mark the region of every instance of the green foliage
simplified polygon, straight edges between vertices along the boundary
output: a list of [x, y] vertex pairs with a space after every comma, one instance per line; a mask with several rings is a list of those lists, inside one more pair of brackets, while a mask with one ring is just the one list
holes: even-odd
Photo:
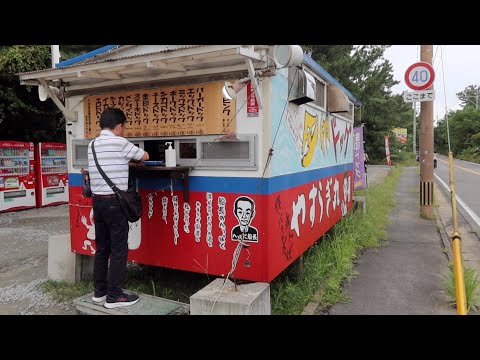
[[72, 284], [64, 281], [58, 281], [48, 280], [40, 285], [40, 288], [45, 292], [51, 293], [53, 299], [58, 302], [67, 302], [72, 301], [76, 298], [86, 294], [91, 291], [92, 287], [91, 282], [83, 281]]
[[[2, 140], [31, 141], [35, 142], [58, 141], [65, 142], [65, 121], [60, 111], [50, 99], [44, 102], [39, 101], [36, 87], [20, 85], [18, 73], [43, 70], [51, 67], [51, 60], [50, 45], [13, 45], [0, 47], [0, 132]], [[75, 56], [98, 47], [98, 45], [61, 45], [62, 60]]]
[[[478, 110], [473, 107], [467, 107], [464, 109], [450, 112], [448, 116], [448, 120], [450, 135], [450, 140], [451, 150], [454, 156], [460, 158], [464, 155], [476, 157], [480, 154], [480, 136], [478, 135], [480, 132], [480, 110]], [[434, 130], [436, 152], [448, 153], [448, 144], [446, 119], [443, 119]]]
[[[464, 109], [448, 112], [447, 116], [438, 123], [434, 130], [434, 142], [436, 151], [445, 154], [449, 152], [448, 141], [448, 129], [450, 134], [450, 146], [454, 157], [465, 160], [480, 163], [480, 109], [477, 108], [477, 100], [480, 102], [477, 98], [480, 94], [480, 87], [476, 85], [468, 85], [462, 92], [456, 93]], [[447, 125], [447, 117], [448, 119], [448, 128]]]
[[[465, 293], [467, 309], [467, 313], [471, 311], [476, 311], [480, 310], [480, 287], [479, 289], [480, 282], [479, 275], [475, 268], [464, 268], [464, 277]], [[450, 301], [451, 305], [456, 306], [457, 304], [456, 293], [456, 289], [455, 274], [453, 265], [450, 262], [447, 276], [443, 277], [443, 285], [446, 291], [446, 293]]]
[[21, 72], [36, 71], [46, 69], [50, 64], [50, 47], [47, 45], [16, 45], [14, 46], [4, 48], [0, 53], [0, 73], [4, 76], [15, 77], [17, 73]]
[[46, 69], [51, 65], [50, 54], [50, 47], [46, 45], [16, 45], [3, 48], [0, 52], [0, 132], [3, 140], [34, 141], [62, 141], [62, 121], [60, 117], [60, 112], [52, 101], [40, 102], [35, 88], [21, 85], [18, 78], [18, 73]]
[[456, 94], [460, 101], [461, 106], [464, 108], [469, 107], [478, 108], [480, 104], [480, 87], [476, 85], [469, 85], [462, 91]]
[[396, 127], [404, 127], [408, 129], [408, 133], [412, 135], [412, 124], [413, 114], [411, 106], [404, 103], [401, 95], [391, 95], [391, 88], [399, 82], [393, 80], [393, 68], [391, 63], [382, 57], [388, 45], [307, 45], [306, 47], [311, 53], [313, 58], [363, 103], [362, 110], [362, 120], [365, 124], [364, 132], [365, 144], [365, 149], [373, 163], [382, 161], [385, 157], [384, 135], [391, 135], [391, 130]]
[[104, 46], [106, 45], [61, 45], [60, 47], [61, 59], [59, 60], [63, 61], [71, 58], [91, 51], [99, 48]]

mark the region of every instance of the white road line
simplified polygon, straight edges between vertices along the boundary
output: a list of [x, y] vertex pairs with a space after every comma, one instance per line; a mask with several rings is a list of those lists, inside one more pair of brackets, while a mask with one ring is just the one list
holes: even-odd
[[[463, 202], [460, 197], [456, 194], [456, 200], [464, 209], [471, 217], [477, 224], [480, 228], [480, 218]], [[450, 193], [450, 189], [444, 181], [436, 174], [434, 174], [438, 181], [444, 186], [446, 190]]]

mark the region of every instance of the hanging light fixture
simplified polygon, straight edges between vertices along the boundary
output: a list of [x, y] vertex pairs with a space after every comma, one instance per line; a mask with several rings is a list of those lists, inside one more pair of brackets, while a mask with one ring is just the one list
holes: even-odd
[[233, 83], [231, 82], [226, 81], [222, 89], [222, 93], [224, 98], [228, 100], [230, 100], [235, 99], [238, 92], [245, 87], [250, 80], [250, 79], [251, 78], [247, 77], [239, 80], [234, 81]]

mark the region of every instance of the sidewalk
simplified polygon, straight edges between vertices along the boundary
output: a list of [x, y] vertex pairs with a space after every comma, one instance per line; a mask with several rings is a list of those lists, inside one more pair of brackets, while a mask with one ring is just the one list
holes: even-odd
[[[389, 315], [412, 314], [439, 315], [456, 314], [456, 309], [448, 304], [441, 278], [447, 274], [448, 262], [452, 260], [451, 253], [452, 215], [449, 196], [439, 189], [439, 185], [435, 183], [436, 220], [421, 219], [419, 215], [419, 200], [418, 196], [419, 178], [416, 167], [407, 167], [400, 176], [396, 191], [396, 206], [390, 214], [391, 222], [388, 228], [388, 244], [378, 249], [369, 249], [358, 257], [356, 268], [358, 275], [344, 286], [344, 291], [352, 300], [347, 304], [335, 304], [328, 313], [333, 315], [354, 314], [376, 314]], [[462, 244], [465, 267], [475, 267], [480, 270], [480, 243], [463, 218], [458, 216], [459, 229], [462, 239]], [[373, 177], [373, 167], [369, 167], [369, 176]]]

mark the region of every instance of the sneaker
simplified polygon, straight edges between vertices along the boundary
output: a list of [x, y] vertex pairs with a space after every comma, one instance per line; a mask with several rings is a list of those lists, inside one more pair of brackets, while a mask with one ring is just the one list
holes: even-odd
[[94, 294], [93, 298], [92, 296], [92, 301], [98, 303], [105, 301], [107, 296], [105, 292], [102, 296], [102, 294], [95, 291]]
[[119, 307], [129, 306], [134, 304], [138, 302], [139, 300], [139, 296], [134, 294], [127, 294], [123, 293], [113, 301], [109, 301], [109, 299], [108, 298], [104, 304], [104, 307], [111, 309]]

